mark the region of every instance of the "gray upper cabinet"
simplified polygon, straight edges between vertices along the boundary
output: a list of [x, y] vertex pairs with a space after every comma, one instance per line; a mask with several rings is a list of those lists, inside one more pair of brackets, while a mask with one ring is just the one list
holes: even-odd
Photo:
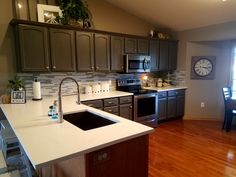
[[158, 71], [159, 69], [159, 40], [157, 39], [151, 39], [150, 42], [150, 49], [151, 65], [151, 71]]
[[137, 39], [135, 38], [125, 38], [125, 53], [129, 54], [133, 54], [137, 53]]
[[125, 53], [130, 54], [149, 54], [149, 40], [147, 39], [131, 38], [125, 38]]
[[169, 58], [168, 69], [171, 70], [175, 70], [177, 67], [177, 55], [178, 45], [178, 41], [169, 41], [168, 52], [169, 53], [168, 60]]
[[123, 64], [124, 66], [124, 57], [123, 59], [124, 51], [123, 47], [124, 45], [124, 39], [123, 37], [115, 36], [111, 36], [111, 70], [114, 71], [121, 71], [119, 72], [123, 71], [124, 67]]
[[77, 63], [77, 67], [78, 71], [93, 71], [94, 69], [94, 44], [93, 33], [85, 32], [78, 32], [77, 30], [76, 35], [76, 49]]
[[50, 43], [51, 53], [52, 67], [52, 71], [69, 72], [74, 72], [75, 70], [75, 35], [73, 30], [69, 30], [61, 29], [50, 28]]
[[100, 34], [96, 33], [94, 37], [94, 39], [95, 45], [94, 43], [95, 49], [95, 70], [98, 71], [110, 71], [110, 36], [108, 35]]
[[17, 49], [19, 49], [19, 54], [18, 59], [19, 57], [20, 66], [19, 71], [24, 72], [45, 72], [49, 71], [49, 57], [48, 36], [48, 31], [46, 27], [33, 26], [29, 25], [19, 25], [18, 28], [19, 33], [19, 37], [17, 45]]
[[166, 40], [160, 40], [159, 47], [160, 51], [159, 49], [159, 69], [160, 71], [164, 71], [168, 70], [168, 55], [169, 57], [168, 52], [169, 52], [168, 47], [169, 42]]
[[138, 39], [137, 42], [138, 42], [137, 49], [137, 53], [140, 54], [149, 54], [149, 40], [145, 39]]

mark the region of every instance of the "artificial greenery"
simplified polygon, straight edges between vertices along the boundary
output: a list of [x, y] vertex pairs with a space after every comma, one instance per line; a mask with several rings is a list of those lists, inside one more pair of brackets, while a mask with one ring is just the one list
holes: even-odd
[[10, 80], [8, 80], [9, 84], [8, 85], [9, 88], [15, 91], [21, 90], [25, 88], [25, 83], [24, 82], [20, 77], [16, 76], [15, 75], [14, 79]]
[[60, 18], [59, 19], [62, 24], [69, 24], [70, 20], [81, 21], [84, 28], [88, 28], [91, 27], [90, 19], [91, 15], [90, 10], [89, 12], [88, 6], [86, 2], [87, 1], [81, 0], [59, 0], [59, 6], [62, 11], [62, 17]]

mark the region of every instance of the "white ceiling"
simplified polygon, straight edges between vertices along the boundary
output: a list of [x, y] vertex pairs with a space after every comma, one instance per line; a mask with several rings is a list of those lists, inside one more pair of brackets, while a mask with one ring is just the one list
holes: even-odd
[[222, 0], [105, 0], [108, 2], [123, 9], [128, 12], [137, 16], [158, 27], [166, 27], [176, 31], [180, 31], [197, 28], [205, 26], [223, 23], [232, 21], [236, 21], [236, 0], [227, 0], [226, 2], [222, 2]]

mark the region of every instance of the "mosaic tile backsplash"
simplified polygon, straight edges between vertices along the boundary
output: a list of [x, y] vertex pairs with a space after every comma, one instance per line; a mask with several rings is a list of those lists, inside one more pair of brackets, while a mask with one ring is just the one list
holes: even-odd
[[[64, 73], [51, 73], [43, 74], [21, 73], [16, 74], [25, 81], [26, 93], [26, 98], [31, 99], [33, 94], [32, 91], [32, 84], [34, 80], [35, 76], [37, 79], [41, 84], [41, 91], [42, 97], [44, 97], [57, 96], [59, 84], [62, 79], [66, 77], [72, 77], [76, 79], [80, 86], [80, 90], [81, 94], [85, 94], [85, 86], [94, 84], [99, 83], [108, 82], [110, 87], [110, 91], [112, 91], [116, 90], [116, 79], [125, 78], [137, 78], [137, 77], [142, 79], [143, 74], [136, 75], [134, 74], [128, 74], [108, 73], [93, 73], [91, 72], [87, 73], [72, 73], [68, 74]], [[170, 78], [175, 85], [185, 85], [185, 71], [176, 70], [171, 75], [170, 73]], [[62, 94], [65, 95], [71, 95], [76, 94], [77, 91], [74, 83], [70, 81], [65, 81], [62, 86]], [[156, 80], [155, 75], [150, 73], [151, 74], [148, 74], [151, 83], [154, 87]]]
[[[80, 86], [80, 92], [83, 94], [85, 91], [85, 86], [87, 85], [91, 85], [97, 83], [108, 82], [110, 87], [110, 91], [116, 90], [116, 79], [123, 77], [134, 77], [134, 75], [133, 74], [129, 74], [107, 73], [72, 73], [68, 74], [64, 73], [56, 73], [40, 74], [34, 75], [36, 74], [21, 73], [16, 74], [23, 79], [25, 83], [26, 93], [26, 97], [29, 98], [27, 99], [32, 98], [33, 93], [32, 92], [32, 84], [34, 80], [35, 76], [37, 79], [41, 84], [41, 91], [42, 97], [57, 96], [59, 84], [62, 79], [66, 77], [72, 77], [77, 80]], [[70, 81], [65, 81], [62, 86], [62, 94], [65, 95], [69, 95], [76, 94], [77, 90], [76, 89], [75, 83], [74, 83]]]

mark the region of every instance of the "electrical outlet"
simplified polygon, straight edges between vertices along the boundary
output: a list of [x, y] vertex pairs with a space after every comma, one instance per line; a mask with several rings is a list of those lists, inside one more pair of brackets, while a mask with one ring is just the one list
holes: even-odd
[[201, 102], [201, 108], [204, 108], [205, 107], [205, 103], [203, 102]]

